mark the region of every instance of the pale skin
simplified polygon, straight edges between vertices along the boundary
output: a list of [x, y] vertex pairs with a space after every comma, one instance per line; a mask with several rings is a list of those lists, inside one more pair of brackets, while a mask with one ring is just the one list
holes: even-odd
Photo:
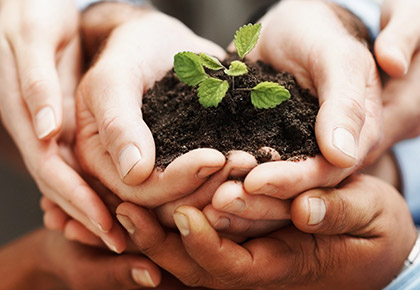
[[[186, 214], [188, 216], [188, 212], [184, 212], [184, 214]], [[181, 210], [181, 213], [182, 213], [182, 210]], [[312, 171], [310, 171], [312, 173]], [[322, 164], [322, 163], [319, 163]], [[313, 173], [316, 174], [316, 173]], [[217, 277], [216, 278], [217, 278]], [[217, 280], [217, 279], [216, 279]]]

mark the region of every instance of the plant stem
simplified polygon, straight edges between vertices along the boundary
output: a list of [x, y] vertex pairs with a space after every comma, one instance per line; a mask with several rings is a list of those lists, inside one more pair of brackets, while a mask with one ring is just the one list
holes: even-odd
[[238, 88], [235, 90], [240, 91], [252, 91], [252, 88]]

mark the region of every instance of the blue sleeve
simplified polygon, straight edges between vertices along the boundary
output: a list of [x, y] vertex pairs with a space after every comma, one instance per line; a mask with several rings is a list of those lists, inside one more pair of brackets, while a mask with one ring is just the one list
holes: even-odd
[[74, 0], [76, 5], [79, 8], [77, 9], [83, 10], [89, 6], [90, 5], [99, 2], [121, 2], [134, 4], [139, 5], [146, 4], [149, 2], [146, 0], [116, 0], [112, 1], [108, 0]]
[[396, 278], [386, 287], [382, 290], [419, 290], [420, 288], [420, 263], [415, 265], [414, 265], [408, 269], [403, 272]]
[[337, 4], [348, 10], [358, 17], [365, 25], [369, 32], [371, 38], [374, 42], [380, 31], [380, 6], [379, 1], [371, 0], [327, 0]]
[[399, 143], [394, 146], [393, 151], [400, 171], [402, 190], [414, 220], [417, 225], [420, 225], [420, 137], [417, 138], [406, 140]]

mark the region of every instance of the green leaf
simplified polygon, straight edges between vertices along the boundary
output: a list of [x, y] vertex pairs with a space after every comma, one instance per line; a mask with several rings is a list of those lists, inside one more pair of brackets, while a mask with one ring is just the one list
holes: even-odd
[[243, 26], [237, 31], [235, 35], [234, 42], [238, 54], [241, 59], [243, 59], [255, 46], [257, 42], [262, 28], [261, 24], [250, 24]]
[[229, 88], [229, 84], [227, 81], [223, 81], [215, 78], [208, 78], [201, 82], [198, 89], [198, 93], [199, 101], [205, 108], [212, 107], [217, 107], [222, 100], [225, 96], [227, 91]]
[[229, 69], [225, 69], [225, 73], [230, 76], [238, 76], [243, 75], [248, 73], [248, 69], [245, 63], [244, 63], [240, 61], [232, 61], [230, 65]]
[[256, 108], [263, 109], [273, 108], [280, 104], [284, 101], [290, 98], [290, 92], [285, 88], [277, 83], [271, 82], [262, 82], [257, 85], [252, 89], [251, 94], [251, 102]]
[[183, 82], [191, 86], [195, 86], [207, 78], [207, 74], [205, 73], [204, 69], [201, 64], [199, 56], [191, 52], [180, 52], [174, 56], [174, 69], [179, 79]]
[[200, 59], [200, 63], [205, 67], [212, 70], [219, 70], [223, 68], [225, 68], [217, 58], [204, 53], [200, 53], [199, 55]]

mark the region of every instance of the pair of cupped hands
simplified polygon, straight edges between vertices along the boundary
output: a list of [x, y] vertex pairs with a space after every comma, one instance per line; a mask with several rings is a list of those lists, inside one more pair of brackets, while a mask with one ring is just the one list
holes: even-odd
[[[62, 231], [68, 238], [92, 245], [105, 244], [115, 252], [125, 251], [128, 240], [153, 262], [143, 260], [147, 280], [156, 286], [162, 280], [157, 264], [187, 285], [216, 288], [313, 289], [331, 287], [360, 289], [384, 286], [397, 273], [415, 240], [415, 231], [406, 205], [395, 189], [375, 178], [353, 174], [362, 166], [372, 163], [396, 142], [418, 134], [419, 98], [412, 93], [418, 91], [412, 79], [420, 74], [420, 60], [415, 53], [420, 37], [417, 2], [406, 0], [406, 7], [397, 1], [386, 1], [382, 10], [382, 32], [374, 44], [377, 62], [389, 75], [401, 78], [389, 80], [382, 90], [375, 62], [366, 45], [349, 32], [356, 20], [340, 8], [322, 1], [284, 0], [261, 19], [263, 30], [256, 48], [248, 57], [252, 60], [261, 59], [278, 69], [292, 72], [300, 84], [319, 97], [320, 108], [315, 129], [322, 155], [300, 162], [271, 162], [259, 165], [250, 154], [239, 151], [231, 152], [228, 157], [213, 149], [197, 149], [177, 158], [164, 171], [154, 168], [155, 155], [153, 137], [141, 117], [141, 96], [173, 66], [173, 54], [184, 50], [207, 53], [223, 59], [226, 53], [222, 48], [196, 35], [178, 21], [159, 12], [119, 3], [100, 3], [79, 14], [71, 1], [26, 0], [14, 1], [0, 0], [0, 110], [3, 123], [19, 148], [26, 164], [44, 196], [41, 204], [45, 212], [44, 220], [47, 227]], [[136, 285], [130, 275], [113, 273], [127, 279], [115, 279], [129, 288]], [[86, 61], [92, 65], [84, 72], [81, 60], [81, 38]], [[368, 270], [377, 273], [376, 277], [365, 277]], [[178, 227], [180, 234], [161, 225]], [[232, 177], [241, 177], [243, 182], [228, 180]]]

